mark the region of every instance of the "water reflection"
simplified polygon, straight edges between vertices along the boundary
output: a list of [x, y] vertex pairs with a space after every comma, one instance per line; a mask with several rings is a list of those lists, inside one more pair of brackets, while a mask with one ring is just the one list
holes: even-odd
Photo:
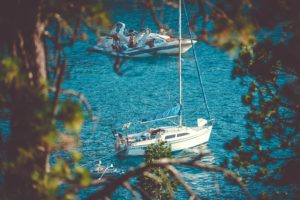
[[183, 150], [174, 155], [174, 157], [179, 159], [180, 158], [190, 158], [192, 159], [198, 156], [201, 156], [201, 162], [204, 162], [208, 164], [214, 164], [215, 162], [215, 158], [213, 152], [208, 146], [209, 145], [206, 144], [198, 146], [192, 148], [186, 149]]

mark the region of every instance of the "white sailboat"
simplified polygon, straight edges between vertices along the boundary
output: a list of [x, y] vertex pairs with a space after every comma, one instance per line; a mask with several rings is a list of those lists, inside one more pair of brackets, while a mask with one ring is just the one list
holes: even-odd
[[[208, 120], [201, 118], [197, 118], [197, 126], [193, 127], [184, 126], [182, 122], [183, 121], [182, 110], [182, 78], [181, 71], [182, 73], [181, 56], [182, 45], [181, 32], [181, 0], [179, 0], [179, 57], [178, 61], [179, 73], [179, 103], [177, 106], [170, 109], [162, 113], [142, 120], [141, 123], [148, 123], [169, 118], [178, 117], [179, 121], [178, 126], [173, 126], [152, 128], [138, 133], [127, 134], [126, 136], [120, 134], [116, 134], [116, 148], [118, 152], [122, 152], [129, 156], [133, 156], [144, 155], [146, 149], [148, 145], [157, 143], [159, 141], [166, 141], [171, 147], [172, 152], [181, 150], [197, 146], [204, 144], [208, 142], [210, 137], [213, 125], [213, 120]], [[208, 107], [206, 106], [206, 107], [208, 111]], [[205, 102], [206, 104], [206, 97]]]

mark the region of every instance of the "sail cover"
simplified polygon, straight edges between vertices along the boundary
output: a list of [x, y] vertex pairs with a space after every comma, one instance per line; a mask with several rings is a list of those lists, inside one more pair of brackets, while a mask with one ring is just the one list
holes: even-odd
[[142, 119], [141, 122], [143, 123], [152, 121], [156, 121], [157, 120], [169, 118], [176, 117], [179, 115], [180, 115], [181, 107], [179, 104], [178, 105], [172, 108], [167, 110], [162, 113], [159, 113], [152, 116], [148, 116], [148, 117]]

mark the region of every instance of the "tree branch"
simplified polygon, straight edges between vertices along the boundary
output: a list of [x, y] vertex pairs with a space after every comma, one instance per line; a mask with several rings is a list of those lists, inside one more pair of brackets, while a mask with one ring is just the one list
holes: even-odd
[[130, 191], [132, 195], [135, 199], [139, 199], [138, 194], [128, 182], [127, 181], [122, 184], [126, 189]]
[[143, 199], [146, 200], [152, 200], [152, 199], [147, 191], [146, 191], [141, 188], [134, 185], [131, 185], [133, 189], [134, 189], [138, 191], [139, 191], [142, 196]]
[[[96, 121], [96, 117], [94, 116], [90, 106], [88, 102], [84, 96], [84, 95], [80, 93], [73, 90], [59, 90], [58, 92], [62, 94], [74, 96], [78, 97], [81, 103], [83, 103], [89, 113], [90, 119], [94, 121], [95, 119]], [[53, 92], [56, 92], [57, 94], [57, 89], [53, 87], [49, 87], [49, 90]]]
[[188, 193], [190, 196], [190, 200], [196, 200], [198, 199], [197, 196], [186, 182], [183, 180], [181, 178], [178, 171], [174, 167], [170, 165], [166, 165], [165, 167], [173, 176], [184, 188]]
[[58, 80], [57, 80], [55, 88], [53, 88], [54, 94], [55, 92], [53, 100], [52, 117], [53, 117], [56, 111], [56, 106], [58, 101], [58, 97], [60, 92], [61, 85], [63, 80], [63, 75], [66, 68], [66, 61], [64, 60], [59, 73]]
[[144, 3], [145, 7], [148, 8], [149, 8], [150, 12], [151, 15], [154, 21], [157, 26], [157, 27], [161, 28], [165, 27], [163, 25], [157, 17], [155, 13], [155, 8], [154, 4], [152, 0], [146, 0]]
[[138, 167], [134, 169], [129, 171], [125, 174], [117, 179], [112, 181], [111, 182], [106, 184], [102, 189], [90, 195], [87, 199], [88, 200], [100, 199], [105, 196], [109, 196], [115, 191], [117, 187], [121, 186], [123, 183], [136, 176], [138, 176], [153, 167], [164, 167], [168, 165], [178, 165], [194, 167], [200, 169], [207, 171], [220, 172], [224, 174], [225, 178], [227, 178], [237, 183], [246, 194], [249, 199], [253, 199], [251, 195], [249, 193], [246, 187], [242, 181], [240, 177], [233, 172], [222, 167], [196, 162], [192, 160], [192, 161], [185, 159], [180, 159], [180, 160], [164, 158], [164, 159], [157, 160], [152, 163], [148, 164], [143, 163]]

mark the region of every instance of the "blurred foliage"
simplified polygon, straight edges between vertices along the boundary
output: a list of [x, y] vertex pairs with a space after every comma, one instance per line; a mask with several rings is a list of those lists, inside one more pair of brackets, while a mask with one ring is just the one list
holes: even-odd
[[[91, 180], [88, 170], [79, 165], [81, 157], [79, 152], [74, 151], [79, 141], [79, 135], [84, 119], [84, 114], [80, 104], [76, 101], [67, 99], [61, 102], [60, 89], [67, 70], [66, 65], [67, 59], [63, 51], [65, 47], [72, 46], [77, 39], [87, 39], [85, 31], [90, 30], [96, 32], [104, 31], [111, 26], [109, 17], [102, 2], [94, 0], [85, 1], [77, 0], [72, 1], [66, 0], [50, 0], [46, 1], [38, 0], [14, 0], [0, 2], [0, 63], [0, 115], [1, 123], [8, 124], [9, 128], [6, 133], [0, 133], [0, 167], [1, 171], [0, 194], [0, 199], [75, 199], [79, 189], [86, 187], [90, 184]], [[49, 156], [63, 150], [66, 156], [62, 158], [56, 158], [50, 166]], [[49, 94], [48, 87], [55, 88], [54, 94]]]
[[81, 107], [79, 104], [69, 100], [62, 102], [62, 104], [60, 110], [57, 116], [58, 119], [64, 122], [64, 126], [67, 130], [72, 131], [79, 133], [81, 129], [81, 127], [83, 123], [83, 112]]
[[[299, 81], [300, 69], [299, 65], [300, 61], [297, 51], [299, 53], [300, 36], [299, 21], [300, 23], [299, 3], [295, 0], [284, 1], [280, 0], [270, 1], [265, 0], [261, 1], [240, 1], [239, 4], [244, 6], [237, 9], [246, 17], [248, 22], [243, 25], [256, 28], [252, 35], [258, 38], [247, 44], [241, 43], [232, 74], [232, 78], [240, 78], [242, 83], [249, 86], [248, 93], [242, 96], [242, 101], [245, 106], [249, 107], [249, 112], [245, 117], [248, 136], [237, 137], [225, 144], [225, 148], [233, 152], [233, 156], [230, 167], [241, 169], [241, 174], [245, 176], [245, 181], [261, 182], [265, 187], [262, 187], [261, 195], [258, 193], [260, 199], [285, 199], [292, 196], [295, 198], [299, 193], [300, 176], [297, 170], [300, 166], [299, 144], [300, 140], [299, 134], [300, 128], [300, 79]], [[225, 13], [229, 13], [230, 9], [223, 7], [222, 9]], [[236, 22], [234, 15], [229, 15]], [[284, 187], [280, 188], [279, 186], [288, 186], [289, 188]], [[228, 160], [223, 163], [228, 163]]]
[[[58, 158], [55, 163], [51, 168], [50, 172], [46, 174], [35, 171], [32, 175], [32, 179], [35, 181], [34, 188], [38, 190], [41, 199], [75, 199], [75, 195], [77, 191], [81, 188], [87, 187], [90, 184], [91, 178], [88, 170], [83, 167], [79, 165], [78, 161], [81, 159], [75, 158], [79, 155], [75, 155], [75, 157], [73, 155], [71, 160], [61, 159], [63, 158]], [[78, 152], [72, 152], [72, 155], [79, 154]]]
[[[162, 167], [152, 167], [145, 173], [149, 175], [143, 175], [138, 178], [138, 185], [149, 194], [152, 199], [174, 199], [174, 194], [176, 191], [178, 183], [174, 177], [167, 170]], [[172, 158], [171, 151], [171, 147], [166, 142], [160, 141], [158, 143], [149, 145], [145, 152], [145, 162], [148, 164], [152, 163], [152, 162], [161, 158]]]

